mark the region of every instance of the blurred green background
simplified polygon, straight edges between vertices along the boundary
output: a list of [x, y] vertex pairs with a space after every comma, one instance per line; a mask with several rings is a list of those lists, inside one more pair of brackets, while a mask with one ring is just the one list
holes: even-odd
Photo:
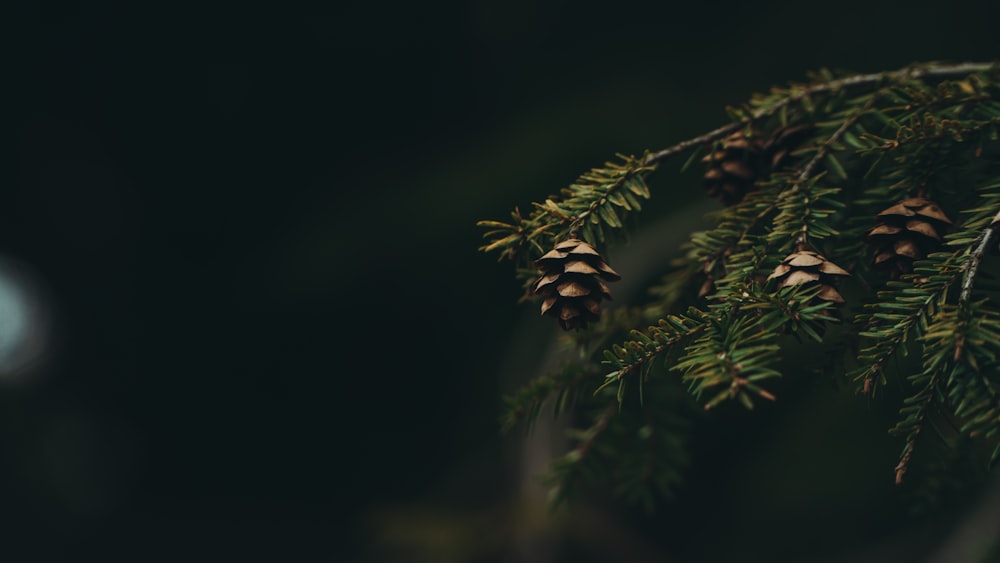
[[[726, 412], [700, 429], [688, 488], [650, 520], [614, 505], [587, 505], [558, 516], [540, 510], [530, 465], [559, 449], [558, 428], [528, 441], [498, 434], [499, 398], [540, 368], [559, 329], [515, 301], [520, 293], [509, 265], [479, 252], [478, 219], [505, 219], [516, 205], [524, 209], [617, 154], [662, 148], [726, 123], [724, 107], [823, 67], [871, 73], [925, 60], [991, 60], [999, 53], [998, 4], [980, 1], [881, 3], [856, 0], [806, 6], [799, 2], [538, 2], [511, 0], [425, 3], [233, 4], [17, 3], [7, 72], [9, 163], [0, 208], [0, 331], [7, 331], [0, 363], [0, 547], [19, 561], [692, 561], [908, 561], [937, 549], [967, 505], [934, 520], [909, 520], [899, 491], [888, 486], [898, 445], [884, 433], [891, 419], [828, 382], [788, 383], [801, 400], [753, 415]], [[697, 174], [668, 164], [655, 175], [648, 223], [658, 236], [611, 254], [641, 269], [650, 256], [660, 260], [706, 208]]]

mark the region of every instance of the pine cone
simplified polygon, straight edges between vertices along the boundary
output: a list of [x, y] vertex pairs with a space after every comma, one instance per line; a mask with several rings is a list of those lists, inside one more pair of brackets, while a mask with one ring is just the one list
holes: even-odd
[[816, 297], [818, 300], [845, 303], [844, 299], [835, 287], [838, 278], [850, 276], [850, 273], [828, 260], [817, 252], [804, 250], [792, 253], [783, 260], [768, 277], [767, 280], [778, 279], [778, 287], [787, 287], [797, 285], [818, 283], [823, 287]]
[[765, 161], [769, 168], [768, 173], [780, 168], [791, 160], [791, 153], [803, 143], [815, 129], [814, 125], [807, 123], [782, 127], [774, 131], [763, 147]]
[[877, 214], [877, 224], [867, 232], [866, 236], [869, 243], [875, 247], [873, 262], [875, 267], [887, 273], [891, 279], [896, 279], [902, 274], [912, 272], [913, 261], [922, 259], [935, 247], [939, 245], [952, 222], [936, 203], [921, 197], [916, 197], [903, 200]]
[[589, 322], [597, 321], [600, 316], [600, 303], [602, 299], [611, 299], [610, 290], [605, 282], [617, 281], [622, 277], [609, 266], [595, 249], [582, 240], [570, 238], [555, 245], [553, 249], [535, 261], [535, 265], [542, 273], [534, 286], [534, 293], [543, 297], [540, 314], [555, 317], [564, 330], [572, 330], [586, 327]]
[[704, 175], [704, 185], [709, 196], [718, 200], [724, 205], [731, 205], [742, 200], [746, 193], [754, 189], [754, 183], [764, 175], [762, 155], [762, 140], [756, 136], [747, 137], [743, 130], [738, 130], [720, 141], [712, 152], [704, 156], [701, 160], [708, 168]]
[[788, 163], [791, 153], [805, 141], [815, 128], [813, 124], [796, 124], [776, 129], [766, 140], [755, 134], [747, 135], [743, 129], [733, 132], [718, 143], [713, 151], [701, 159], [708, 168], [704, 176], [704, 182], [707, 193], [725, 205], [731, 205], [742, 200], [746, 193], [753, 190], [758, 180], [766, 180], [773, 171]]

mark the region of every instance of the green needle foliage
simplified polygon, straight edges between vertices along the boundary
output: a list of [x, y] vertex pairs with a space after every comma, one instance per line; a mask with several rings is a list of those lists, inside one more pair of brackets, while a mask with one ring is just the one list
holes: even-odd
[[[955, 63], [924, 63], [885, 73], [856, 75], [817, 71], [807, 81], [773, 88], [728, 111], [732, 121], [701, 136], [637, 156], [621, 155], [523, 213], [515, 208], [510, 222], [483, 221], [485, 243], [479, 249], [512, 263], [526, 301], [538, 301], [532, 290], [539, 274], [534, 261], [567, 238], [582, 238], [601, 253], [624, 239], [657, 186], [649, 184], [661, 163], [686, 154], [685, 169], [709, 155], [727, 155], [724, 140], [741, 133], [746, 139], [773, 139], [789, 129], [803, 132], [796, 144], [756, 173], [745, 192], [711, 214], [712, 229], [692, 233], [665, 276], [648, 290], [645, 303], [604, 311], [600, 321], [564, 335], [580, 353], [553, 372], [541, 374], [508, 399], [503, 428], [528, 427], [548, 407], [573, 418], [575, 447], [552, 467], [548, 480], [558, 501], [592, 482], [611, 482], [620, 496], [652, 507], [654, 497], [668, 497], [682, 479], [691, 420], [730, 400], [749, 408], [778, 399], [768, 385], [783, 374], [782, 354], [807, 343], [823, 352], [798, 361], [796, 373], [826, 373], [854, 387], [861, 400], [874, 400], [890, 382], [905, 390], [896, 425], [888, 429], [902, 444], [894, 479], [901, 483], [922, 442], [936, 435], [951, 443], [978, 443], [988, 467], [1000, 458], [1000, 316], [994, 279], [1000, 263], [1000, 63]], [[876, 249], [870, 233], [879, 220], [898, 243], [888, 251]], [[878, 267], [887, 255], [905, 265], [894, 273]], [[887, 224], [893, 214], [909, 217], [903, 226]], [[925, 206], [933, 211], [904, 211], [903, 204]]]

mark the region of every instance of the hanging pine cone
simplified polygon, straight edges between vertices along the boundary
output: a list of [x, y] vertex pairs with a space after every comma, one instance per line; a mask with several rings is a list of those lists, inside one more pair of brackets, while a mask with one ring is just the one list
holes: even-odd
[[746, 193], [754, 189], [754, 183], [764, 175], [762, 155], [762, 140], [755, 135], [748, 137], [743, 130], [738, 130], [720, 141], [712, 152], [704, 156], [701, 160], [708, 168], [704, 175], [704, 185], [709, 196], [718, 200], [724, 205], [731, 205], [742, 200]]
[[815, 129], [814, 125], [808, 123], [791, 125], [778, 128], [765, 140], [755, 133], [748, 136], [744, 130], [735, 131], [720, 141], [712, 152], [704, 156], [701, 160], [707, 167], [704, 177], [704, 184], [708, 194], [725, 205], [731, 205], [742, 200], [746, 193], [753, 190], [757, 181], [767, 179], [773, 171], [788, 163], [791, 159], [791, 153], [801, 145]]
[[541, 314], [555, 317], [564, 330], [584, 328], [590, 322], [598, 321], [600, 314], [600, 303], [602, 299], [611, 299], [610, 290], [605, 282], [617, 281], [622, 277], [609, 266], [595, 249], [582, 240], [570, 238], [555, 245], [553, 249], [534, 262], [542, 273], [534, 286], [534, 293], [542, 297]]
[[781, 168], [792, 160], [791, 153], [803, 143], [815, 129], [814, 124], [804, 123], [781, 127], [774, 131], [767, 141], [763, 145], [764, 160], [769, 168], [768, 173]]
[[775, 269], [766, 280], [777, 279], [779, 288], [805, 284], [819, 283], [822, 287], [815, 299], [841, 304], [846, 301], [835, 287], [838, 278], [847, 277], [851, 274], [819, 254], [813, 251], [801, 250], [788, 255]]
[[936, 203], [925, 198], [916, 197], [903, 200], [877, 214], [877, 224], [867, 232], [866, 237], [869, 243], [875, 247], [873, 263], [876, 268], [882, 270], [892, 279], [897, 279], [901, 274], [910, 273], [914, 261], [922, 259], [934, 248], [939, 245], [952, 222]]

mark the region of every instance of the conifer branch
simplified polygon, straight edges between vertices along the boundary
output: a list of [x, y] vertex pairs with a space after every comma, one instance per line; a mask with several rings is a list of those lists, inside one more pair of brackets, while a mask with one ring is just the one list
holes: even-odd
[[558, 416], [569, 408], [573, 402], [576, 391], [582, 383], [595, 375], [594, 370], [585, 365], [568, 365], [552, 373], [536, 377], [520, 388], [516, 394], [505, 399], [505, 409], [501, 421], [502, 431], [507, 432], [523, 422], [527, 422], [526, 427], [530, 428], [532, 423], [538, 416], [545, 405], [553, 404], [552, 416]]
[[[936, 279], [933, 286], [922, 285], [916, 287], [908, 294], [904, 288], [902, 294], [892, 299], [889, 292], [880, 293], [880, 302], [875, 303], [872, 307], [876, 312], [871, 314], [869, 325], [860, 335], [874, 340], [873, 344], [861, 351], [858, 359], [866, 364], [853, 379], [863, 381], [862, 390], [866, 394], [874, 391], [874, 384], [883, 373], [886, 365], [907, 341], [912, 332], [927, 324], [930, 317], [958, 277], [957, 273], [942, 279]], [[893, 283], [893, 288], [903, 289]]]
[[[590, 419], [574, 450], [555, 463], [557, 495], [576, 477], [596, 478], [605, 461], [616, 459], [616, 475], [624, 497], [647, 502], [650, 480], [666, 483], [677, 477], [676, 466], [661, 468], [652, 460], [677, 428], [649, 421], [663, 410], [662, 397], [643, 396], [646, 387], [662, 392], [668, 373], [677, 370], [689, 396], [707, 410], [734, 398], [753, 408], [753, 398], [775, 399], [760, 382], [781, 375], [778, 363], [789, 336], [823, 343], [824, 352], [811, 359], [815, 371], [840, 374], [845, 362], [853, 362], [849, 374], [868, 395], [892, 374], [907, 380], [909, 392], [891, 433], [905, 436], [895, 478], [902, 482], [927, 425], [941, 414], [961, 438], [1000, 439], [1000, 312], [983, 296], [994, 290], [981, 273], [997, 241], [1000, 216], [1000, 63], [916, 64], [896, 71], [837, 77], [825, 70], [810, 77], [811, 82], [773, 89], [729, 110], [732, 122], [660, 150], [593, 169], [556, 195], [534, 204], [531, 214], [513, 213], [513, 222], [480, 222], [489, 229], [482, 249], [519, 263], [516, 276], [527, 284], [534, 275], [531, 261], [568, 235], [603, 244], [620, 231], [651, 194], [645, 180], [664, 161], [680, 153], [712, 149], [704, 158], [706, 192], [723, 204], [709, 229], [693, 233], [662, 286], [652, 288], [653, 300], [626, 314], [605, 315], [567, 341], [580, 347], [583, 364], [530, 382], [510, 403], [509, 422], [534, 418], [546, 403], [567, 409], [575, 396]], [[889, 362], [915, 351], [922, 360], [915, 374], [891, 373]], [[641, 418], [625, 402], [626, 382], [637, 378]], [[617, 384], [618, 393], [602, 412], [589, 412], [606, 387]], [[858, 282], [842, 295], [833, 286], [834, 276], [851, 276]], [[851, 327], [844, 331], [825, 331], [855, 306]], [[595, 392], [581, 393], [597, 375], [597, 368], [606, 374]], [[701, 275], [703, 283], [695, 297], [691, 282]], [[967, 187], [982, 184], [980, 201]], [[652, 323], [644, 330], [627, 330], [638, 323]], [[658, 442], [634, 442], [636, 435]]]
[[900, 432], [908, 427], [909, 431], [906, 436], [903, 451], [895, 468], [895, 482], [898, 486], [903, 482], [903, 478], [909, 467], [917, 440], [923, 428], [923, 425], [936, 392], [941, 374], [936, 370], [927, 381], [925, 386], [912, 400], [912, 404], [900, 412], [904, 412], [907, 408], [912, 409], [913, 417], [908, 426], [901, 424], [896, 426], [893, 431]]
[[[646, 164], [657, 164], [673, 156], [687, 151], [696, 148], [704, 146], [721, 139], [745, 126], [754, 119], [744, 119], [746, 120], [732, 122], [719, 127], [707, 133], [685, 140], [666, 148], [646, 155], [645, 160]], [[763, 111], [753, 117], [756, 119], [766, 116], [768, 113]]]
[[573, 451], [574, 457], [580, 460], [585, 459], [599, 437], [607, 428], [611, 420], [618, 412], [619, 406], [617, 401], [609, 401], [607, 405], [595, 422], [586, 432], [586, 439], [579, 444]]
[[884, 94], [884, 89], [879, 89], [871, 94], [863, 106], [852, 112], [827, 139], [818, 144], [818, 149], [814, 155], [799, 172], [795, 184], [801, 184], [810, 178], [821, 161], [829, 156], [833, 147], [837, 146], [841, 140], [875, 104], [878, 99]]
[[[596, 168], [581, 176], [577, 182], [564, 191], [570, 197], [562, 201], [560, 205], [555, 205], [549, 200], [541, 208], [546, 210], [557, 209], [557, 217], [564, 221], [569, 216], [568, 236], [576, 236], [589, 220], [592, 225], [599, 225], [603, 222], [612, 228], [621, 228], [623, 224], [618, 214], [634, 210], [639, 211], [642, 207], [636, 196], [646, 199], [650, 197], [648, 188], [643, 180], [644, 175], [654, 170], [654, 166], [623, 155], [617, 155], [624, 160], [624, 164], [606, 163], [606, 168]], [[597, 229], [598, 237], [587, 237], [604, 241], [603, 230]], [[576, 213], [570, 216], [564, 215], [564, 210]], [[615, 208], [621, 209], [616, 213]]]
[[534, 202], [532, 212], [525, 217], [516, 207], [512, 215], [513, 223], [488, 220], [477, 221], [477, 226], [488, 229], [482, 236], [489, 241], [478, 248], [484, 252], [498, 252], [500, 260], [507, 259], [519, 264], [518, 276], [526, 293], [534, 275], [534, 269], [529, 267], [532, 259], [544, 254], [553, 243], [569, 236], [580, 237], [594, 245], [604, 242], [611, 237], [611, 232], [623, 229], [628, 216], [643, 209], [641, 201], [651, 196], [644, 177], [655, 169], [655, 165], [645, 165], [641, 159], [624, 155], [618, 155], [622, 162], [606, 162], [604, 167], [593, 169], [583, 174], [571, 185], [561, 190], [561, 196], [549, 196], [543, 203]]
[[858, 359], [864, 364], [850, 375], [857, 381], [862, 381], [862, 393], [867, 394], [874, 390], [874, 383], [882, 376], [885, 365], [907, 341], [913, 331], [921, 335], [940, 305], [945, 304], [950, 290], [961, 278], [963, 290], [958, 301], [967, 301], [971, 295], [972, 281], [986, 247], [982, 241], [992, 238], [995, 224], [987, 223], [1000, 201], [996, 195], [987, 193], [988, 204], [980, 208], [960, 232], [950, 235], [948, 244], [955, 249], [950, 252], [936, 252], [914, 265], [914, 272], [901, 280], [889, 282], [885, 290], [878, 292], [878, 301], [865, 306], [870, 313], [858, 315], [858, 323], [866, 327], [859, 335], [873, 342], [859, 352]]
[[[777, 113], [790, 105], [815, 95], [874, 84], [898, 84], [926, 78], [939, 79], [998, 70], [997, 63], [968, 62], [956, 64], [935, 64], [914, 65], [897, 71], [850, 76], [817, 83], [809, 86], [794, 86], [778, 93], [779, 99], [756, 110], [746, 117], [640, 158], [618, 155], [624, 160], [623, 164], [608, 162], [604, 168], [595, 168], [563, 191], [564, 198], [550, 197], [543, 203], [534, 203], [535, 211], [526, 219], [515, 210], [515, 222], [481, 221], [476, 224], [491, 229], [482, 236], [492, 240], [479, 248], [484, 252], [499, 251], [502, 258], [527, 260], [524, 254], [530, 248], [541, 254], [552, 240], [583, 228], [585, 239], [592, 243], [603, 242], [607, 236], [604, 226], [614, 229], [622, 229], [622, 213], [641, 210], [640, 198], [649, 199], [649, 191], [644, 182], [645, 175], [653, 171], [659, 163], [673, 155], [714, 142], [746, 125]], [[798, 180], [802, 181], [809, 177], [828, 149], [821, 149], [800, 172]], [[835, 133], [827, 145], [841, 138], [849, 127]], [[543, 245], [538, 239], [543, 235], [549, 238]]]
[[897, 71], [857, 75], [815, 84], [807, 87], [792, 88], [789, 94], [776, 103], [761, 108], [739, 121], [725, 125], [705, 134], [681, 142], [661, 150], [649, 154], [644, 158], [647, 164], [659, 163], [677, 154], [718, 140], [752, 122], [775, 114], [785, 107], [814, 95], [838, 90], [888, 82], [894, 83], [925, 78], [946, 78], [996, 70], [999, 66], [994, 63], [967, 62], [953, 65], [942, 64], [914, 65]]
[[[936, 267], [921, 266], [920, 271], [930, 273], [928, 283], [936, 284], [937, 291], [928, 295], [917, 311], [926, 316], [927, 306], [934, 302], [941, 304], [930, 319], [923, 317], [927, 327], [920, 336], [923, 347], [923, 371], [910, 378], [915, 382], [923, 382], [922, 390], [908, 400], [899, 413], [905, 417], [893, 429], [893, 433], [907, 433], [904, 449], [896, 469], [896, 484], [901, 483], [910, 462], [917, 440], [934, 399], [942, 394], [942, 379], [946, 378], [954, 415], [971, 419], [960, 431], [969, 435], [1000, 433], [1000, 394], [986, 375], [986, 366], [980, 365], [980, 357], [991, 363], [997, 359], [997, 352], [990, 349], [1000, 337], [1000, 323], [995, 320], [995, 314], [982, 309], [983, 303], [979, 304], [979, 316], [972, 319], [972, 287], [979, 265], [994, 236], [1000, 213], [996, 213], [983, 228], [983, 224], [990, 216], [988, 211], [981, 208], [964, 232], [953, 236], [950, 245], [959, 246]], [[901, 339], [914, 325], [917, 314], [911, 311], [911, 315], [897, 321], [897, 325], [906, 324], [901, 336], [893, 341], [890, 352], [894, 352]], [[956, 306], [944, 304], [948, 289], [962, 279]], [[890, 321], [895, 320], [890, 313], [875, 313]], [[977, 236], [970, 238], [975, 229], [983, 229]], [[975, 347], [975, 353], [968, 353], [967, 346]], [[865, 389], [871, 387], [866, 378]]]
[[[834, 213], [834, 209], [818, 207], [821, 202], [829, 207], [842, 209], [843, 205], [832, 198], [839, 190], [835, 188], [814, 189], [818, 177], [813, 177], [821, 163], [825, 160], [839, 170], [841, 166], [831, 152], [853, 126], [871, 109], [880, 95], [880, 91], [872, 94], [866, 103], [856, 109], [828, 136], [816, 144], [812, 157], [797, 169], [789, 174], [779, 175], [765, 188], [747, 195], [745, 201], [732, 207], [732, 213], [725, 213], [712, 233], [725, 237], [718, 241], [702, 233], [695, 233], [692, 242], [693, 249], [706, 248], [699, 259], [706, 271], [712, 271], [720, 261], [729, 256], [725, 271], [738, 273], [736, 278], [727, 276], [720, 280], [720, 286], [749, 283], [776, 243], [781, 248], [787, 248], [779, 243], [784, 238], [791, 238], [788, 242], [801, 250], [806, 248], [810, 234], [816, 239], [838, 234], [836, 230], [827, 226], [826, 220]], [[760, 223], [773, 216], [771, 230], [762, 240], [764, 246], [761, 250], [752, 249], [748, 252], [739, 252], [739, 248]]]
[[914, 384], [922, 384], [920, 391], [905, 400], [904, 405], [898, 413], [904, 417], [889, 431], [894, 434], [906, 434], [903, 451], [895, 468], [895, 484], [901, 484], [910, 464], [917, 442], [933, 404], [942, 397], [941, 384], [948, 374], [954, 375], [957, 368], [958, 356], [949, 352], [954, 348], [953, 343], [963, 339], [964, 331], [964, 316], [959, 314], [958, 307], [944, 307], [920, 338], [928, 345], [924, 349], [922, 370], [909, 378]]
[[684, 357], [671, 369], [683, 372], [683, 379], [691, 384], [692, 393], [698, 398], [707, 390], [719, 387], [723, 389], [703, 405], [706, 411], [729, 399], [738, 398], [748, 408], [753, 408], [752, 400], [746, 391], [752, 392], [766, 399], [774, 400], [774, 396], [756, 384], [763, 379], [781, 376], [779, 372], [768, 366], [775, 360], [774, 354], [781, 348], [772, 342], [776, 334], [771, 331], [758, 330], [753, 319], [745, 315], [737, 315], [730, 309], [716, 322], [710, 324], [706, 333], [686, 347]]
[[993, 240], [997, 229], [1000, 224], [1000, 212], [998, 212], [980, 237], [979, 241], [969, 253], [969, 257], [965, 265], [965, 271], [961, 287], [961, 292], [959, 298], [959, 306], [967, 306], [971, 297], [974, 281], [983, 257], [990, 245], [993, 244]]
[[950, 138], [960, 141], [970, 135], [1000, 124], [1000, 117], [994, 117], [981, 121], [973, 121], [963, 126], [961, 122], [954, 120], [943, 120], [939, 122], [911, 127], [901, 128], [900, 133], [905, 132], [896, 139], [890, 140], [882, 140], [882, 144], [874, 148], [886, 152], [895, 151], [904, 147], [917, 144], [928, 144]]
[[669, 315], [660, 320], [657, 325], [648, 327], [645, 333], [634, 329], [631, 334], [636, 338], [619, 345], [615, 345], [609, 350], [605, 350], [603, 364], [611, 367], [615, 370], [605, 375], [605, 382], [597, 391], [610, 384], [623, 381], [628, 374], [645, 366], [651, 361], [674, 346], [698, 335], [709, 327], [712, 319], [707, 313], [692, 307], [685, 315]]
[[578, 478], [589, 458], [591, 452], [598, 440], [607, 430], [612, 419], [617, 415], [619, 407], [618, 401], [613, 398], [606, 406], [591, 426], [582, 432], [576, 434], [582, 439], [574, 448], [555, 462], [549, 474], [548, 483], [551, 487], [550, 494], [550, 501], [553, 506], [566, 499], [570, 482]]
[[[917, 442], [932, 406], [946, 403], [945, 390], [949, 412], [943, 413], [968, 421], [958, 430], [963, 434], [972, 437], [1000, 434], [1000, 394], [985, 373], [996, 370], [996, 351], [988, 352], [986, 348], [1000, 349], [996, 343], [1000, 335], [1000, 319], [996, 313], [982, 313], [974, 318], [969, 303], [943, 306], [920, 339], [924, 343], [923, 370], [910, 377], [910, 381], [923, 386], [917, 394], [907, 399], [899, 412], [903, 417], [891, 431], [895, 434], [906, 434], [904, 448], [896, 468], [896, 484], [901, 483], [912, 457]], [[977, 353], [967, 353], [966, 345], [975, 348]], [[978, 357], [987, 359], [989, 365], [982, 365]]]
[[836, 197], [842, 189], [838, 188], [818, 188], [815, 182], [807, 182], [804, 187], [796, 190], [801, 197], [784, 199], [777, 208], [779, 212], [773, 221], [772, 227], [766, 238], [769, 248], [785, 249], [792, 245], [798, 250], [806, 249], [809, 240], [815, 241], [840, 234], [830, 225], [829, 220], [831, 216], [844, 206]]

